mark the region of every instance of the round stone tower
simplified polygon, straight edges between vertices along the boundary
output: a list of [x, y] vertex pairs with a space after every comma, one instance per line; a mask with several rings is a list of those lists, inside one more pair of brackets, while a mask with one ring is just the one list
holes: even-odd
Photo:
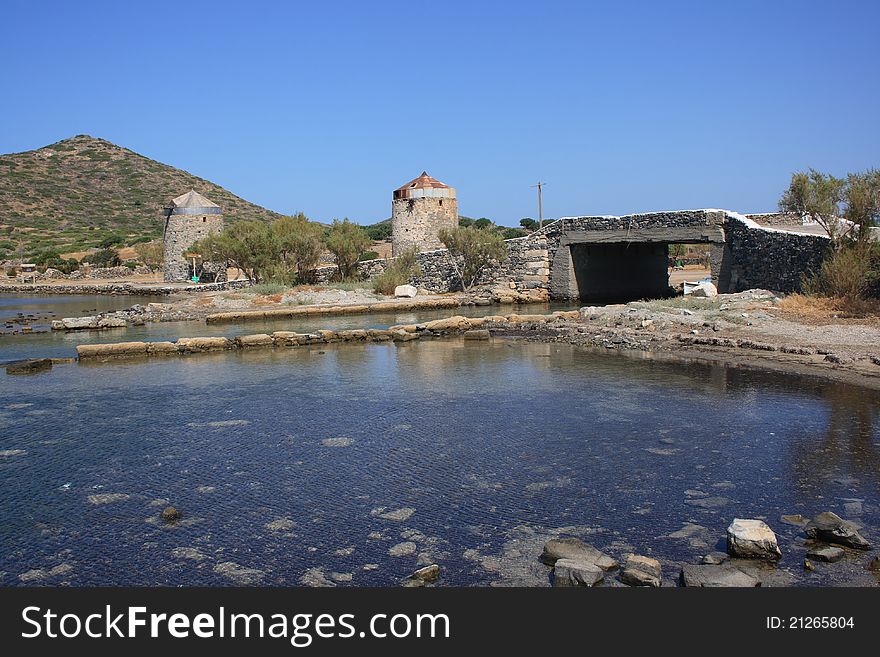
[[408, 247], [417, 246], [420, 251], [424, 251], [444, 248], [438, 236], [441, 229], [446, 228], [455, 229], [458, 225], [458, 213], [455, 189], [450, 187], [423, 172], [420, 176], [404, 185], [393, 192], [392, 209], [392, 256], [397, 256]]
[[203, 262], [200, 254], [191, 253], [190, 248], [196, 242], [213, 233], [219, 233], [224, 226], [221, 207], [193, 190], [172, 200], [171, 205], [164, 209], [165, 218], [164, 235], [164, 280], [168, 282], [191, 281], [209, 282], [227, 280], [224, 263]]

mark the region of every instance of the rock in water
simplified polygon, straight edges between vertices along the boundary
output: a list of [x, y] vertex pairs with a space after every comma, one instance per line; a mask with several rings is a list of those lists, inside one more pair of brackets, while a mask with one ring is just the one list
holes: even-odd
[[174, 507], [169, 506], [164, 509], [161, 514], [161, 518], [164, 522], [169, 523], [173, 523], [179, 521], [182, 517], [182, 513]]
[[760, 520], [754, 519], [743, 519], [735, 518], [727, 530], [727, 551], [731, 556], [743, 558], [776, 560], [782, 556], [774, 533], [767, 524]]
[[604, 574], [602, 569], [593, 563], [564, 558], [560, 558], [555, 561], [553, 587], [593, 587], [604, 579]]
[[415, 580], [426, 583], [434, 582], [440, 577], [440, 567], [436, 564], [431, 564], [431, 565], [421, 568], [412, 573], [410, 577], [411, 580]]
[[394, 297], [412, 298], [417, 296], [418, 292], [417, 288], [411, 285], [401, 285], [396, 287], [394, 291]]
[[620, 575], [621, 582], [633, 586], [643, 586], [660, 587], [662, 582], [662, 573], [660, 561], [649, 557], [638, 555], [630, 555], [627, 560]]
[[811, 548], [807, 553], [807, 557], [820, 561], [831, 563], [839, 561], [844, 558], [845, 554], [844, 550], [842, 548], [829, 546]]
[[685, 587], [757, 587], [761, 585], [760, 580], [726, 563], [719, 565], [683, 565], [680, 577], [680, 584]]
[[718, 565], [727, 561], [729, 556], [725, 553], [719, 552], [713, 552], [702, 557], [701, 564], [706, 565]]
[[6, 373], [10, 375], [29, 374], [50, 370], [52, 367], [52, 360], [47, 357], [42, 359], [32, 359], [15, 362], [6, 366]]
[[805, 528], [806, 535], [814, 539], [858, 549], [867, 550], [871, 549], [870, 543], [859, 534], [854, 524], [841, 518], [832, 512], [823, 512], [812, 519]]
[[610, 571], [618, 568], [618, 562], [606, 554], [576, 538], [561, 538], [559, 539], [552, 539], [545, 544], [540, 559], [546, 564], [552, 566], [560, 559], [564, 559], [596, 565], [604, 571]]

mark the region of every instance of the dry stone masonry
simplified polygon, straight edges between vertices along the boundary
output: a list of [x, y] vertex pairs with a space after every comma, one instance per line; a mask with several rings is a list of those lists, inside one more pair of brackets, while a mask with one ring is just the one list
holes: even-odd
[[222, 281], [226, 278], [225, 266], [221, 263], [199, 262], [193, 268], [193, 258], [188, 255], [193, 244], [211, 234], [219, 233], [223, 228], [223, 219], [221, 207], [192, 190], [174, 199], [169, 207], [165, 208], [164, 249], [164, 280], [167, 282], [192, 280], [195, 275], [205, 282]]

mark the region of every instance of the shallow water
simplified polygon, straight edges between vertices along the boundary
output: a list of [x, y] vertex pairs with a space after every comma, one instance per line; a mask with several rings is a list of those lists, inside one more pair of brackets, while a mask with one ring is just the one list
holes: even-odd
[[[173, 341], [180, 337], [213, 336], [233, 336], [286, 330], [301, 332], [308, 332], [320, 329], [338, 330], [364, 328], [386, 328], [393, 325], [424, 322], [456, 315], [475, 317], [500, 312], [499, 307], [466, 306], [457, 308], [332, 316], [315, 316], [265, 321], [249, 321], [236, 324], [206, 324], [203, 320], [191, 321], [151, 323], [140, 326], [106, 330], [50, 331], [39, 333], [11, 335], [0, 334], [0, 362], [31, 358], [75, 356], [77, 344], [106, 343], [132, 341]], [[521, 312], [536, 313], [576, 309], [572, 306], [559, 304], [531, 304]], [[119, 308], [126, 308], [146, 301], [132, 301]], [[517, 307], [509, 306], [502, 312], [515, 312]]]
[[[547, 584], [547, 569], [536, 560], [545, 539], [560, 533], [579, 535], [618, 558], [632, 549], [661, 559], [669, 582], [677, 565], [717, 548], [732, 517], [764, 517], [777, 532], [784, 555], [778, 571], [781, 583], [872, 583], [859, 554], [804, 575], [801, 531], [778, 521], [781, 515], [832, 510], [863, 523], [867, 537], [876, 539], [880, 510], [880, 398], [875, 391], [774, 373], [599, 354], [564, 345], [426, 339], [417, 343], [349, 345], [228, 353], [130, 363], [58, 366], [49, 374], [5, 379], [0, 395], [0, 584], [293, 585], [336, 580], [343, 585], [395, 585], [422, 563], [439, 563], [444, 585]], [[183, 521], [170, 527], [157, 519], [168, 503], [183, 511]]]

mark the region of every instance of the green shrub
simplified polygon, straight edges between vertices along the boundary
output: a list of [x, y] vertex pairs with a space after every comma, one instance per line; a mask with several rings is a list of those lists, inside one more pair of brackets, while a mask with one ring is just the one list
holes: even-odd
[[390, 261], [384, 272], [373, 278], [373, 291], [379, 294], [393, 295], [395, 287], [409, 283], [411, 279], [422, 274], [417, 261], [418, 247], [410, 247], [397, 257]]
[[115, 246], [121, 246], [123, 243], [123, 239], [121, 235], [116, 234], [112, 234], [102, 239], [98, 246], [102, 249], [106, 249]]
[[802, 288], [807, 295], [834, 297], [849, 301], [862, 300], [876, 294], [880, 281], [880, 247], [873, 243], [859, 242], [851, 242], [831, 251], [824, 260], [818, 272], [802, 277]]
[[119, 266], [121, 262], [117, 250], [110, 248], [104, 248], [93, 254], [86, 256], [86, 260], [94, 266], [103, 268]]
[[259, 283], [248, 288], [248, 291], [256, 294], [267, 295], [282, 294], [287, 288], [285, 285], [280, 283]]
[[358, 261], [361, 262], [375, 260], [380, 257], [378, 253], [374, 251], [366, 251], [359, 257]]
[[385, 241], [391, 239], [392, 230], [392, 226], [391, 222], [387, 220], [370, 226], [365, 227], [365, 230], [372, 241]]

